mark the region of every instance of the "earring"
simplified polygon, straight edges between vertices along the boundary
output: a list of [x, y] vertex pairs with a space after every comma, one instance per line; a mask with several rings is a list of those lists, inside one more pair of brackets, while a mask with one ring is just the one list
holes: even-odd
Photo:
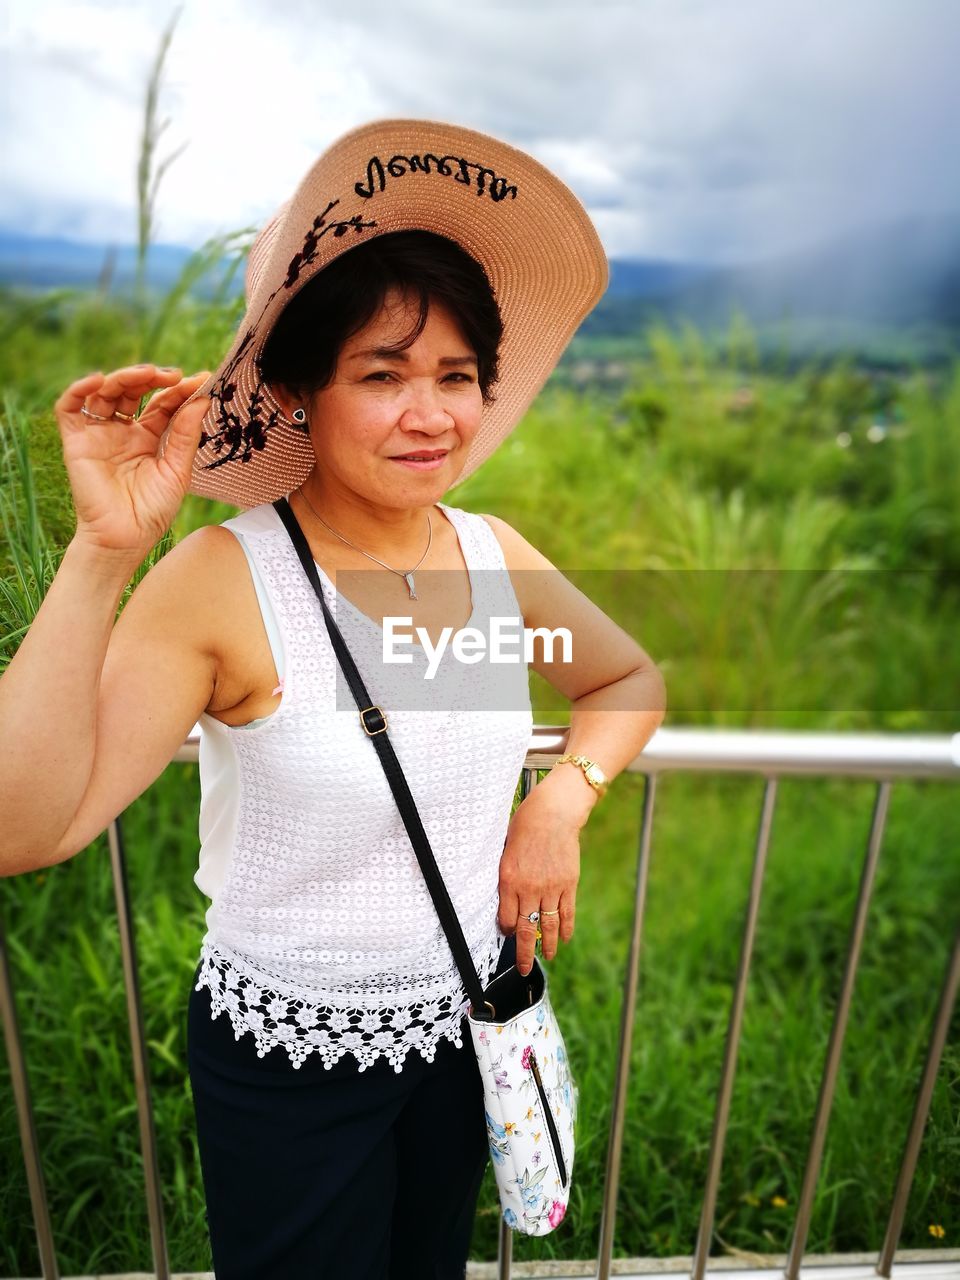
[[292, 416], [293, 421], [298, 424], [302, 424], [306, 422], [306, 415], [305, 411], [302, 407], [298, 407], [293, 411]]

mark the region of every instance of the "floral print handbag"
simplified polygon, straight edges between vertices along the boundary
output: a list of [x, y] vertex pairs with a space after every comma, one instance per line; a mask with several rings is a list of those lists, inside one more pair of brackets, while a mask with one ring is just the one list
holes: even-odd
[[530, 1235], [546, 1235], [562, 1222], [569, 1199], [573, 1161], [577, 1090], [570, 1073], [564, 1044], [549, 998], [545, 970], [536, 956], [530, 974], [521, 976], [515, 964], [483, 987], [398, 759], [388, 738], [386, 717], [369, 696], [347, 646], [327, 606], [309, 546], [289, 503], [282, 497], [273, 503], [291, 538], [323, 610], [328, 633], [359, 710], [362, 727], [376, 749], [439, 916], [471, 1004], [467, 1017], [482, 1079], [488, 1139], [505, 1223], [511, 1228]]
[[532, 1235], [546, 1235], [562, 1221], [568, 1205], [574, 1154], [574, 1136], [578, 1091], [571, 1076], [563, 1039], [549, 998], [546, 975], [536, 956], [530, 974], [523, 978], [515, 965], [488, 984], [483, 993], [488, 1018], [478, 1017], [474, 1006], [467, 1017], [483, 1081], [487, 1131], [504, 1221], [513, 1229]]

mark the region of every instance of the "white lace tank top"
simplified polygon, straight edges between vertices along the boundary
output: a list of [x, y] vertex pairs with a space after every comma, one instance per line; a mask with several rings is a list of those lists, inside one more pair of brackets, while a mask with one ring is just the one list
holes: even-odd
[[[375, 747], [365, 734], [333, 650], [320, 606], [285, 528], [270, 502], [222, 522], [238, 536], [247, 556], [283, 693], [278, 710], [247, 725], [230, 727], [205, 713], [200, 716], [200, 851], [195, 883], [209, 899], [196, 989], [209, 988], [213, 1018], [226, 1011], [236, 1036], [252, 1034], [260, 1057], [279, 1044], [297, 1068], [310, 1053], [319, 1053], [326, 1067], [351, 1054], [361, 1071], [383, 1055], [398, 1072], [411, 1048], [430, 1061], [442, 1037], [461, 1045], [461, 1017], [469, 1002]], [[483, 983], [489, 977], [505, 938], [497, 923], [499, 861], [532, 726], [527, 666], [459, 663], [448, 650], [433, 681], [423, 681], [426, 653], [414, 646], [414, 664], [384, 671], [381, 627], [339, 594], [318, 565], [324, 595], [372, 697], [387, 715], [390, 735]], [[470, 576], [473, 610], [469, 625], [483, 628], [489, 616], [521, 617], [499, 542], [484, 517], [437, 503], [454, 526]], [[415, 683], [415, 706], [398, 697]]]

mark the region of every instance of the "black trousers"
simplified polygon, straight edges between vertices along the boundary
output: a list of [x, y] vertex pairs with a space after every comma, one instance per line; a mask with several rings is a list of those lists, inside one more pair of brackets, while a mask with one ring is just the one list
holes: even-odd
[[[252, 1034], [236, 1040], [226, 1013], [211, 1019], [209, 990], [195, 990], [196, 975], [187, 1006], [187, 1051], [214, 1269], [218, 1280], [463, 1280], [478, 1196], [488, 1157], [480, 1074], [466, 1025], [461, 1049], [443, 1040], [430, 1064], [412, 1049], [398, 1074], [383, 1058], [361, 1073], [350, 1055], [326, 1071], [318, 1054], [312, 1055], [296, 1070], [280, 1045], [258, 1059]], [[511, 937], [502, 950], [497, 973], [515, 962], [515, 940]]]

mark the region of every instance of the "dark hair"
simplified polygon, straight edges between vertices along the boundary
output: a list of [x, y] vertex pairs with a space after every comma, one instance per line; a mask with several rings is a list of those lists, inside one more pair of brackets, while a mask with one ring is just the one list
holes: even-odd
[[412, 331], [390, 348], [396, 352], [411, 346], [425, 327], [431, 299], [445, 304], [455, 316], [478, 360], [478, 380], [484, 403], [493, 402], [492, 388], [498, 379], [498, 349], [503, 329], [499, 308], [483, 266], [454, 241], [428, 231], [410, 230], [383, 234], [343, 253], [312, 277], [285, 306], [273, 328], [257, 361], [263, 381], [282, 385], [303, 398], [329, 385], [335, 373], [338, 357], [345, 342], [364, 327], [379, 311], [390, 288], [419, 300], [418, 320]]

